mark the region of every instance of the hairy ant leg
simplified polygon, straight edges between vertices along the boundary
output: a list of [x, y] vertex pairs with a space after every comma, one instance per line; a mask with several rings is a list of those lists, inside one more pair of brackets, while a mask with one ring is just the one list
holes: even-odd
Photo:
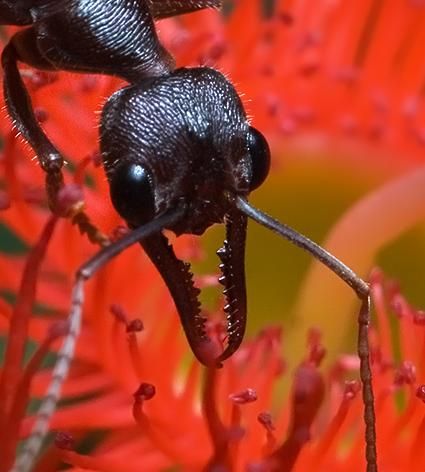
[[[15, 35], [4, 49], [1, 57], [4, 74], [4, 95], [9, 114], [12, 118], [14, 125], [36, 152], [41, 166], [46, 173], [47, 194], [50, 206], [55, 211], [57, 192], [63, 185], [63, 177], [62, 173], [63, 159], [59, 152], [46, 135], [39, 124], [33, 109], [30, 97], [24, 84], [17, 65], [18, 61], [29, 63], [40, 69], [52, 70], [52, 66], [46, 60], [39, 56], [34, 46], [33, 31], [29, 29]], [[25, 58], [19, 53], [20, 49], [26, 56]]]
[[61, 214], [61, 210], [58, 204], [58, 194], [64, 184], [62, 168], [64, 163], [63, 157], [44, 132], [39, 124], [34, 112], [29, 94], [24, 84], [16, 63], [21, 61], [43, 70], [52, 70], [53, 66], [39, 54], [35, 46], [33, 29], [29, 28], [15, 35], [3, 51], [1, 59], [4, 72], [4, 95], [9, 114], [12, 118], [14, 125], [34, 150], [45, 174], [46, 189], [49, 206], [53, 212], [62, 216], [71, 218], [73, 222], [79, 226], [81, 232], [87, 234], [91, 241], [103, 245], [107, 243], [107, 239], [91, 222], [82, 209], [82, 202], [77, 202], [70, 212], [66, 214]]

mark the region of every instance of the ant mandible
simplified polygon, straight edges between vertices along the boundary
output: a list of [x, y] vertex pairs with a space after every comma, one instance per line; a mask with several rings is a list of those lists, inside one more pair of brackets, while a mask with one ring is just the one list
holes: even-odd
[[[42, 70], [58, 70], [113, 75], [126, 80], [130, 84], [112, 95], [103, 107], [100, 123], [100, 147], [113, 205], [132, 230], [122, 238], [105, 247], [79, 269], [73, 291], [68, 333], [60, 350], [52, 381], [31, 435], [14, 469], [21, 472], [30, 469], [45, 435], [72, 357], [81, 319], [84, 282], [113, 257], [134, 243], [140, 243], [161, 274], [174, 300], [190, 347], [199, 361], [208, 366], [218, 366], [238, 349], [244, 336], [247, 310], [244, 267], [244, 257], [247, 221], [249, 217], [307, 251], [329, 268], [355, 291], [362, 302], [359, 318], [359, 351], [365, 408], [367, 471], [376, 471], [375, 424], [367, 332], [369, 317], [369, 286], [349, 268], [314, 242], [250, 205], [247, 200], [249, 193], [263, 183], [269, 171], [270, 151], [264, 136], [249, 124], [239, 96], [230, 82], [218, 71], [208, 67], [176, 68], [172, 57], [158, 40], [153, 20], [220, 6], [220, 0], [39, 0], [0, 0], [0, 24], [29, 26], [14, 35], [3, 51], [4, 93], [8, 111], [16, 127], [34, 150], [45, 173], [48, 199], [52, 211], [58, 212], [58, 193], [63, 185], [62, 167], [64, 159], [39, 125], [17, 66], [18, 61]], [[168, 229], [179, 235], [186, 233], [200, 235], [212, 224], [225, 222], [226, 240], [218, 252], [226, 300], [227, 330], [227, 346], [220, 353], [206, 331], [190, 266], [177, 258], [162, 231]], [[92, 240], [103, 243], [101, 236], [81, 211], [75, 221]]]

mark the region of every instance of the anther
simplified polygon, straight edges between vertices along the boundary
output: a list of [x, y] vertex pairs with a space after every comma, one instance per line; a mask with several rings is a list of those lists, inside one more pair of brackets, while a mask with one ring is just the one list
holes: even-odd
[[229, 398], [233, 403], [238, 404], [244, 404], [253, 402], [257, 400], [257, 393], [254, 389], [250, 388], [247, 388], [247, 389], [237, 393], [229, 395]]
[[140, 401], [149, 400], [154, 397], [156, 393], [156, 389], [154, 385], [149, 383], [141, 383], [139, 387], [134, 393], [133, 395], [135, 399], [135, 401]]
[[416, 397], [421, 400], [421, 401], [425, 403], [425, 384], [422, 384], [418, 386], [416, 392]]
[[56, 433], [55, 440], [55, 444], [59, 449], [66, 450], [74, 450], [75, 445], [75, 441], [73, 436], [69, 433], [67, 432], [59, 431]]

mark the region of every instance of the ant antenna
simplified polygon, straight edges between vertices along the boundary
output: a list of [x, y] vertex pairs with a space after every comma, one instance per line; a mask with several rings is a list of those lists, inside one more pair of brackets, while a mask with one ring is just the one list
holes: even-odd
[[367, 472], [377, 472], [376, 436], [374, 402], [370, 361], [370, 352], [368, 338], [368, 327], [370, 323], [370, 286], [352, 270], [337, 258], [313, 241], [287, 225], [280, 222], [251, 205], [246, 199], [236, 195], [234, 204], [241, 212], [256, 222], [278, 234], [293, 244], [308, 252], [316, 259], [326, 266], [355, 291], [358, 297], [362, 302], [358, 318], [359, 329], [358, 334], [358, 354], [360, 361], [360, 375], [362, 383], [362, 392], [364, 408]]

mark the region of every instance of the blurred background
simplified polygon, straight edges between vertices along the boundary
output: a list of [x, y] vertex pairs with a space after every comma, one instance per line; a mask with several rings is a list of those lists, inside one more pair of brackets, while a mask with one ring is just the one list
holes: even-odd
[[[178, 67], [206, 65], [219, 69], [236, 85], [253, 125], [267, 137], [272, 151], [272, 167], [268, 180], [250, 196], [253, 204], [321, 244], [367, 280], [374, 266], [382, 269], [416, 308], [425, 307], [424, 273], [425, 259], [425, 141], [424, 84], [425, 2], [421, 0], [225, 0], [222, 11], [208, 10], [158, 22], [161, 41], [175, 56]], [[171, 421], [181, 398], [175, 384], [185, 378], [175, 366], [173, 355], [165, 355], [158, 340], [171, 325], [185, 361], [190, 357], [168, 293], [159, 276], [138, 247], [130, 249], [88, 284], [84, 331], [69, 385], [69, 405], [59, 409], [58, 422], [75, 428], [73, 409], [103, 406], [103, 396], [113, 395], [124, 405], [121, 412], [111, 407], [108, 427], [115, 433], [115, 421], [128, 421], [125, 425], [133, 435], [134, 420], [129, 409], [138, 374], [133, 373], [125, 337], [118, 338], [116, 321], [110, 314], [110, 303], [123, 302], [131, 314], [140, 315], [146, 323], [141, 364], [162, 388]], [[349, 288], [309, 256], [250, 221], [246, 257], [246, 270], [249, 302], [248, 339], [271, 325], [283, 326], [283, 358], [291, 369], [305, 356], [306, 332], [316, 326], [323, 334], [328, 364], [341, 354], [355, 351], [359, 302]], [[124, 83], [118, 79], [57, 72], [46, 74], [21, 66], [38, 117], [48, 135], [67, 158], [66, 179], [83, 185], [88, 214], [108, 235], [122, 223], [110, 205], [108, 187], [98, 154], [98, 113], [106, 99]], [[13, 311], [26, 257], [48, 217], [42, 171], [34, 161], [34, 152], [17, 137], [4, 111], [0, 120], [1, 147], [0, 166], [0, 356], [3, 360]], [[69, 308], [69, 295], [75, 269], [95, 251], [68, 221], [60, 221], [38, 280], [39, 290], [27, 332], [22, 330], [26, 359], [45, 338], [54, 316], [64, 317]], [[200, 240], [187, 235], [175, 241], [179, 255], [193, 261], [196, 276], [217, 274], [219, 261], [214, 252], [222, 245], [223, 227], [210, 228]], [[219, 286], [205, 287], [201, 298], [213, 316], [223, 307]], [[105, 381], [105, 390], [78, 390], [81, 375]], [[50, 372], [43, 370], [35, 375], [33, 398], [43, 396]], [[3, 27], [0, 34], [4, 44], [17, 28]], [[89, 424], [86, 429], [102, 430], [105, 410], [101, 410], [99, 423]], [[55, 358], [52, 352], [44, 367], [52, 367]], [[394, 346], [399, 335], [392, 320]], [[30, 413], [38, 403], [32, 398]], [[191, 411], [197, 422], [200, 411]], [[395, 453], [392, 438], [388, 447]], [[283, 377], [286, 387], [291, 376]], [[189, 435], [198, 430], [188, 427]]]
[[[251, 197], [255, 205], [324, 245], [366, 279], [374, 266], [378, 266], [399, 283], [407, 297], [415, 306], [425, 306], [422, 269], [425, 261], [424, 212], [420, 207], [423, 158], [425, 139], [423, 100], [425, 65], [421, 49], [424, 33], [424, 6], [422, 1], [338, 0], [294, 1], [288, 0], [225, 0], [222, 12], [209, 10], [159, 22], [160, 37], [176, 58], [178, 66], [206, 65], [216, 67], [228, 76], [241, 95], [253, 124], [267, 136], [272, 150], [272, 168], [268, 180]], [[254, 223], [250, 223], [247, 250], [247, 279], [249, 299], [249, 317], [248, 332], [252, 335], [268, 324], [281, 324], [289, 331], [286, 343], [288, 352], [300, 354], [304, 348], [304, 334], [308, 327], [317, 326], [324, 332], [326, 346], [333, 353], [352, 348], [356, 332], [355, 322], [358, 305], [352, 292], [327, 270], [318, 268], [309, 256]], [[49, 115], [44, 127], [66, 154], [70, 164], [66, 170], [71, 175], [81, 158], [96, 152], [96, 116], [92, 115], [120, 81], [101, 82], [79, 76], [77, 86], [74, 75], [59, 72], [59, 81], [45, 88], [32, 84], [34, 104]], [[204, 258], [194, 261], [197, 274], [217, 273], [215, 252], [223, 238], [222, 227], [209, 230], [203, 238]], [[86, 178], [97, 186], [104, 201], [88, 212], [100, 220], [111, 211], [102, 171], [88, 167]], [[84, 86], [87, 90], [96, 83], [104, 84], [75, 111], [75, 96]], [[11, 241], [17, 243], [9, 224], [2, 222], [0, 242], [7, 253]], [[220, 306], [218, 288], [204, 291], [203, 299], [211, 309]], [[33, 156], [30, 150], [17, 142], [22, 161]], [[42, 196], [42, 174], [32, 166], [40, 183], [33, 191]], [[2, 131], [7, 135], [9, 127], [8, 117], [2, 116]], [[15, 30], [9, 27], [1, 32], [5, 39]], [[1, 184], [7, 191], [7, 177]]]

